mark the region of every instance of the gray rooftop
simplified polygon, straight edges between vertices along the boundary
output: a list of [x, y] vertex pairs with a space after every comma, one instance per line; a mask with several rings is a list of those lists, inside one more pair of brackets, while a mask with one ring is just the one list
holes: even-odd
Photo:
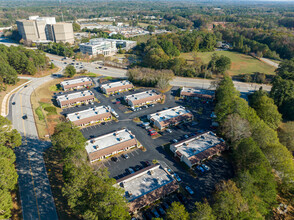
[[101, 84], [100, 87], [106, 89], [118, 87], [130, 84], [132, 84], [131, 82], [127, 80], [122, 80], [124, 81], [120, 81], [111, 83]]
[[210, 95], [214, 95], [215, 91], [213, 90], [198, 89], [196, 88], [183, 87], [181, 91], [182, 92], [187, 92], [193, 94], [201, 94]]
[[182, 106], [176, 106], [176, 107], [165, 110], [155, 113], [149, 115], [150, 119], [154, 119], [152, 120], [160, 122], [163, 121], [168, 120], [175, 117], [189, 113], [191, 112], [184, 107]]
[[192, 137], [186, 140], [179, 143], [174, 144], [174, 145], [177, 149], [178, 153], [179, 152], [188, 158], [189, 158], [202, 152], [223, 142], [225, 141], [223, 139], [216, 136], [216, 134], [210, 131], [195, 137]]
[[137, 172], [139, 173], [135, 175], [131, 175], [130, 178], [124, 179], [123, 181], [118, 183], [117, 186], [118, 186], [122, 187], [125, 191], [125, 198], [129, 201], [131, 201], [138, 198], [159, 188], [173, 181], [174, 179], [159, 165], [156, 166], [142, 172]]
[[103, 149], [113, 146], [117, 144], [122, 143], [129, 140], [133, 139], [136, 137], [127, 129], [124, 129], [114, 132], [101, 136], [91, 139], [87, 141], [86, 150], [88, 154]]
[[152, 96], [150, 97], [158, 95], [155, 91], [151, 90], [147, 90], [149, 91], [139, 92], [141, 93], [137, 93], [130, 95], [124, 97], [126, 98], [124, 99], [133, 101], [142, 99]]
[[82, 91], [69, 94], [62, 95], [57, 97], [56, 99], [60, 101], [60, 102], [68, 100], [70, 100], [78, 98], [85, 96], [93, 95], [93, 92], [92, 92], [88, 90], [84, 90], [86, 91]]
[[108, 107], [104, 106], [101, 106], [97, 107], [91, 108], [81, 111], [80, 111], [73, 113], [67, 115], [68, 119], [73, 122], [79, 120], [91, 117], [96, 115], [103, 114], [110, 111], [109, 110]]
[[84, 78], [80, 78], [69, 80], [64, 81], [60, 83], [60, 84], [64, 86], [67, 85], [71, 85], [84, 82], [91, 82], [91, 79], [88, 77], [82, 77]]

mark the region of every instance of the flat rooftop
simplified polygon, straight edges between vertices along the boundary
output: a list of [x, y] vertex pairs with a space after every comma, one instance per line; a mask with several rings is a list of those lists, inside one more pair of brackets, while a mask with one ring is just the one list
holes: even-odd
[[178, 106], [173, 108], [172, 108], [155, 113], [151, 114], [150, 113], [150, 118], [156, 121], [160, 122], [171, 119], [172, 118], [189, 113], [191, 112], [188, 110], [186, 110], [186, 108], [182, 106]]
[[106, 89], [106, 90], [110, 88], [120, 87], [125, 85], [132, 84], [131, 82], [127, 80], [123, 80], [123, 81], [114, 82], [112, 83], [108, 83], [100, 85], [100, 87]]
[[64, 86], [67, 85], [72, 85], [81, 83], [86, 82], [91, 82], [91, 79], [88, 77], [82, 77], [84, 78], [80, 78], [69, 80], [64, 81], [60, 83], [60, 84]]
[[190, 138], [175, 144], [174, 145], [177, 149], [177, 151], [188, 158], [189, 158], [202, 152], [223, 142], [225, 141], [221, 138], [217, 137], [215, 133], [209, 131], [198, 136]]
[[148, 168], [149, 169], [146, 168], [137, 172], [133, 174], [131, 174], [121, 179], [117, 180], [117, 186], [119, 186], [125, 190], [125, 198], [130, 202], [155, 190], [165, 185], [166, 185], [174, 180], [158, 163], [157, 165], [153, 165]]
[[185, 93], [190, 93], [191, 95], [194, 94], [205, 95], [209, 95], [213, 96], [215, 93], [215, 91], [211, 90], [199, 89], [195, 88], [183, 87], [181, 91], [182, 94], [182, 92]]
[[129, 100], [133, 101], [132, 102], [136, 100], [140, 100], [148, 97], [156, 96], [158, 95], [155, 91], [151, 90], [147, 90], [149, 91], [139, 92], [141, 93], [136, 93], [131, 95], [125, 96], [125, 99]]
[[107, 112], [110, 112], [108, 108], [109, 107], [103, 106], [98, 106], [100, 107], [95, 107], [73, 113], [67, 115], [68, 119], [73, 122], [76, 121], [91, 117], [97, 115], [103, 114]]
[[87, 141], [86, 150], [88, 154], [91, 153], [110, 147], [127, 141], [133, 139], [135, 139], [135, 136], [127, 129], [124, 129], [114, 132], [95, 138], [91, 139]]
[[94, 94], [91, 91], [87, 90], [83, 91], [82, 91], [69, 94], [62, 95], [57, 97], [56, 99], [60, 101], [61, 102], [69, 100], [71, 100], [85, 96], [89, 96]]

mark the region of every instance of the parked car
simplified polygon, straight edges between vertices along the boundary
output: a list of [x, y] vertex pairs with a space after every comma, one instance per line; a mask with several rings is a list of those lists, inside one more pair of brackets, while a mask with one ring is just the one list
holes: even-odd
[[135, 171], [138, 171], [143, 168], [139, 165], [137, 165], [134, 167]]
[[179, 182], [181, 182], [182, 181], [180, 177], [175, 173], [174, 174], [174, 178]]
[[161, 216], [165, 215], [166, 213], [163, 208], [159, 205], [157, 208], [157, 209]]
[[202, 167], [204, 170], [209, 171], [210, 169], [211, 168], [206, 165], [204, 164], [203, 163]]
[[131, 168], [129, 168], [127, 169], [130, 174], [134, 173], [135, 171]]
[[112, 157], [111, 160], [115, 162], [119, 161], [118, 160], [118, 158], [116, 157]]
[[184, 135], [184, 139], [185, 137], [186, 139], [190, 137], [188, 135]]
[[194, 194], [194, 191], [188, 186], [185, 187], [185, 188], [191, 196], [192, 195]]
[[157, 212], [155, 208], [154, 207], [151, 211], [154, 217], [159, 218], [160, 216], [158, 212]]
[[169, 133], [172, 133], [172, 130], [171, 129], [167, 129], [165, 130]]
[[126, 159], [129, 159], [129, 156], [126, 154], [122, 154], [122, 157]]
[[195, 168], [202, 173], [205, 172], [205, 171], [202, 166], [201, 167], [200, 165]]
[[145, 161], [146, 166], [150, 166], [152, 164], [148, 161]]
[[150, 126], [146, 126], [145, 129], [148, 131], [151, 127]]
[[172, 141], [173, 143], [177, 143], [179, 141], [177, 139], [173, 139]]
[[150, 136], [158, 135], [158, 133], [154, 130], [153, 129], [150, 133]]

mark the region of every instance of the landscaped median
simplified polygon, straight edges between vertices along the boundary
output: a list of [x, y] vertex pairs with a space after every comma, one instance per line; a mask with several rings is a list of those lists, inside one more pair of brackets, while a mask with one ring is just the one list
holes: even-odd
[[62, 110], [54, 105], [53, 99], [54, 93], [61, 91], [59, 86], [58, 86], [60, 82], [64, 80], [62, 77], [57, 79], [53, 79], [39, 87], [35, 89], [31, 96], [31, 102], [38, 134], [40, 139], [49, 139], [49, 135], [53, 134], [55, 126], [65, 118], [60, 114]]

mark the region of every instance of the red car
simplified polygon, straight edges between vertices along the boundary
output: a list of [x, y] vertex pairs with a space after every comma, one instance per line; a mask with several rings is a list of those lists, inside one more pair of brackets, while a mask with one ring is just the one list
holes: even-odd
[[159, 134], [155, 131], [151, 131], [150, 134], [152, 136]]
[[147, 132], [151, 133], [153, 130], [153, 128], [151, 128], [147, 130], [149, 131]]

